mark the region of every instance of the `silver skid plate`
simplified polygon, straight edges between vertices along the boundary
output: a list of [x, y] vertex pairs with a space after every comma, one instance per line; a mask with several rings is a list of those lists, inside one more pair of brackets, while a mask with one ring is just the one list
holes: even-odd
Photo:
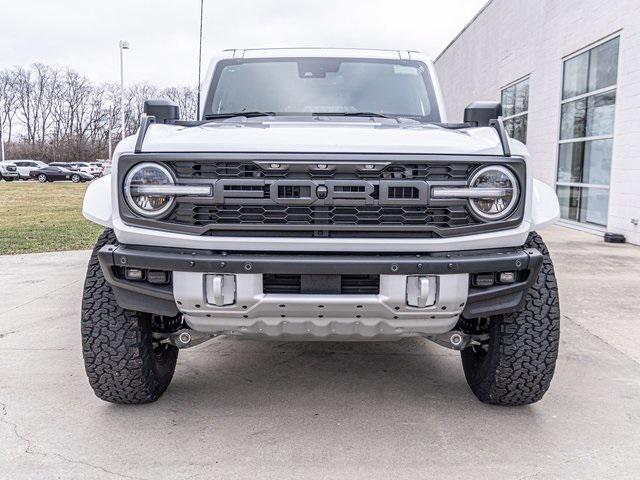
[[262, 274], [235, 274], [236, 295], [233, 305], [219, 306], [210, 304], [211, 296], [206, 274], [191, 272], [173, 272], [174, 295], [178, 308], [184, 315], [186, 323], [194, 330], [208, 333], [281, 338], [326, 339], [336, 340], [393, 339], [409, 336], [425, 336], [447, 332], [454, 328], [466, 302], [468, 290], [468, 274], [439, 275], [434, 279], [437, 286], [435, 304], [423, 308], [407, 306], [407, 292], [408, 276], [398, 275], [380, 275], [380, 293], [376, 295], [347, 295], [263, 294]]

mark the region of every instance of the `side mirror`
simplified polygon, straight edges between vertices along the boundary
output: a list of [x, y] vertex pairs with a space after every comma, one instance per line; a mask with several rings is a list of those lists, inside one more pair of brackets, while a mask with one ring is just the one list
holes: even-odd
[[466, 107], [464, 113], [464, 123], [474, 123], [478, 126], [489, 126], [491, 121], [496, 119], [502, 116], [502, 106], [500, 102], [480, 101], [473, 102]]
[[180, 118], [178, 105], [173, 102], [166, 100], [146, 100], [144, 103], [143, 110], [146, 115], [155, 117], [155, 121], [158, 123], [167, 123], [176, 120]]

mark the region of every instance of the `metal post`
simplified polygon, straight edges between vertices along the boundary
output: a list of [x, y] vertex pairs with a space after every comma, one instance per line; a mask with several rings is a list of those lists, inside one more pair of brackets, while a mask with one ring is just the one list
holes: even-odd
[[125, 120], [124, 97], [124, 72], [123, 51], [130, 48], [129, 43], [121, 40], [119, 43], [120, 55], [120, 77], [121, 83], [120, 88], [121, 106], [121, 138], [124, 139], [126, 135], [125, 132]]
[[200, 110], [201, 88], [201, 68], [202, 60], [201, 62], [202, 54], [202, 43], [203, 21], [203, 6], [204, 0], [201, 0], [200, 11], [200, 19], [199, 42], [198, 70], [197, 100], [197, 115], [196, 120], [200, 120]]
[[5, 149], [4, 145], [3, 128], [2, 119], [2, 115], [0, 112], [0, 161], [5, 161]]
[[111, 162], [112, 156], [112, 126], [113, 122], [112, 118], [113, 114], [113, 108], [110, 108], [109, 117], [108, 141], [108, 149], [109, 153], [108, 158], [110, 163]]

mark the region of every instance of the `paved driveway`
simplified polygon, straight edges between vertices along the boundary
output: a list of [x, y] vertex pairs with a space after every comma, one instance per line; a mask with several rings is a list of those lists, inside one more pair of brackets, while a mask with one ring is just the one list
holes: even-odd
[[469, 478], [478, 479], [640, 478], [640, 355], [638, 351], [640, 311], [640, 247], [605, 244], [597, 237], [557, 227], [543, 232], [551, 248], [559, 275], [563, 316], [561, 352], [556, 376], [548, 395], [539, 404], [521, 408], [489, 407], [478, 402], [466, 386], [458, 354], [417, 338], [395, 343], [364, 344], [253, 342], [222, 338], [181, 353], [173, 383], [161, 401], [148, 406], [124, 407], [99, 402], [93, 395], [84, 376], [79, 339], [79, 302], [88, 251], [0, 257], [0, 298], [4, 307], [0, 319], [0, 479], [136, 479], [303, 478], [386, 479]]

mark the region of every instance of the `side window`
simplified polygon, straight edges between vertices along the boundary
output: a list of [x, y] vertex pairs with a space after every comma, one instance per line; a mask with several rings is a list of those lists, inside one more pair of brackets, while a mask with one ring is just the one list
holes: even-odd
[[529, 94], [529, 77], [506, 87], [502, 91], [501, 98], [505, 127], [509, 136], [525, 143], [527, 139], [528, 116]]

